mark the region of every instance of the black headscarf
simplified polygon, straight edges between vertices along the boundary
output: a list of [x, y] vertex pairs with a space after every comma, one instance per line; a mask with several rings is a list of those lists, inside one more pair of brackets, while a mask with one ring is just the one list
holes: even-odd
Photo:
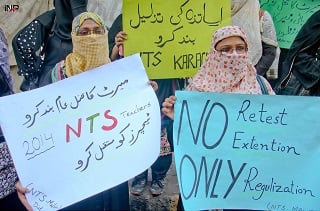
[[88, 1], [86, 0], [54, 0], [54, 4], [56, 15], [56, 25], [54, 31], [57, 36], [61, 39], [63, 40], [67, 40], [71, 39], [71, 36], [72, 22], [74, 18], [75, 17], [83, 12], [87, 12], [87, 5]]

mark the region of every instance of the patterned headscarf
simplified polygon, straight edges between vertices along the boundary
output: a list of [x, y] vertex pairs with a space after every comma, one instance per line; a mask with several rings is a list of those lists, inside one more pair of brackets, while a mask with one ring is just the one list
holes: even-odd
[[[108, 33], [105, 26], [103, 19], [95, 13], [88, 12], [84, 12], [79, 15], [73, 20], [72, 27], [72, 33], [71, 33], [73, 45], [73, 52], [67, 56], [65, 64], [66, 66], [66, 75], [69, 77], [86, 71], [103, 65], [109, 63], [110, 63], [109, 55], [108, 40]], [[103, 26], [106, 32], [104, 35], [93, 34], [85, 36], [78, 36], [77, 33], [83, 23], [86, 19], [91, 19], [100, 26]]]
[[0, 27], [0, 63], [1, 67], [4, 71], [8, 79], [9, 83], [10, 87], [11, 85], [11, 90], [13, 86], [13, 80], [10, 74], [9, 56], [8, 45], [7, 40], [4, 33]]
[[[248, 46], [247, 38], [243, 30], [237, 26], [225, 26], [216, 31], [212, 39], [211, 47], [206, 59], [201, 68], [194, 77], [192, 81], [188, 86], [187, 89], [193, 91], [227, 93], [259, 94], [261, 94], [261, 88], [256, 78], [257, 77], [255, 68], [250, 61], [247, 53], [243, 54], [223, 54], [217, 51], [215, 48], [217, 44], [224, 39], [231, 37], [237, 36], [243, 39], [247, 46]], [[271, 86], [265, 79], [263, 79], [268, 89], [269, 93], [273, 93]]]

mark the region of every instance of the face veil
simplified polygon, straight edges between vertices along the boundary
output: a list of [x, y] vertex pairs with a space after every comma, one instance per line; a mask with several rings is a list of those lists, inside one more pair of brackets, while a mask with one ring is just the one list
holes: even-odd
[[[76, 17], [73, 22], [72, 27], [72, 32], [73, 52], [67, 56], [66, 61], [66, 73], [68, 77], [103, 65], [109, 63], [110, 63], [109, 55], [108, 38], [108, 33], [106, 29], [103, 21], [99, 15], [89, 12], [85, 12]], [[104, 27], [106, 33], [102, 34], [92, 34], [84, 36], [78, 36], [77, 33], [83, 23], [86, 19], [91, 19], [100, 26]]]
[[206, 59], [201, 68], [194, 77], [192, 81], [187, 88], [188, 90], [206, 92], [220, 92], [233, 93], [256, 94], [261, 94], [261, 89], [256, 79], [256, 72], [252, 64], [248, 58], [247, 52], [243, 54], [238, 54], [234, 52], [231, 54], [226, 54], [219, 52], [215, 49], [217, 43], [227, 38], [236, 36], [242, 38], [247, 46], [248, 45], [247, 38], [243, 30], [237, 26], [225, 26], [216, 31], [212, 39], [211, 47]]

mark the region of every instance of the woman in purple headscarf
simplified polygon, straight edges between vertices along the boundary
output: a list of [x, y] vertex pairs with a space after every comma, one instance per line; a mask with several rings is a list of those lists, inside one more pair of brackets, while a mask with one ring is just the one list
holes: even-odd
[[[0, 210], [32, 210], [31, 206], [28, 203], [24, 194], [27, 192], [27, 189], [23, 188], [18, 180], [18, 176], [14, 166], [14, 164], [9, 152], [5, 139], [0, 128]], [[0, 27], [0, 72], [1, 76], [0, 85], [0, 97], [11, 94], [13, 86], [13, 80], [10, 74], [9, 56], [8, 51], [8, 46], [6, 38], [4, 33]]]

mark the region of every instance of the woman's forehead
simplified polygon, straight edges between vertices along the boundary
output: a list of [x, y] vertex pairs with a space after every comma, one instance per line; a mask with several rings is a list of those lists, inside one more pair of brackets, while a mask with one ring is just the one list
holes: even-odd
[[228, 37], [223, 39], [218, 43], [217, 42], [217, 46], [220, 45], [218, 46], [227, 45], [233, 45], [246, 44], [242, 37], [238, 36], [230, 36], [232, 37]]
[[80, 28], [86, 28], [95, 27], [99, 27], [100, 25], [95, 22], [95, 21], [91, 19], [88, 19], [84, 20], [85, 21], [81, 24]]
[[83, 23], [89, 19], [96, 23], [96, 24], [100, 26], [105, 27], [105, 25], [103, 19], [98, 15], [94, 13], [90, 12], [85, 12], [80, 14], [76, 17], [75, 17], [72, 23], [72, 32], [74, 33], [78, 31], [81, 25], [82, 27]]
[[246, 37], [245, 33], [244, 32], [240, 27], [236, 26], [226, 26], [217, 30], [214, 35], [213, 38], [212, 42], [213, 46], [217, 46], [217, 44], [221, 42], [221, 41], [231, 37], [238, 37], [243, 40], [246, 44], [248, 43]]

